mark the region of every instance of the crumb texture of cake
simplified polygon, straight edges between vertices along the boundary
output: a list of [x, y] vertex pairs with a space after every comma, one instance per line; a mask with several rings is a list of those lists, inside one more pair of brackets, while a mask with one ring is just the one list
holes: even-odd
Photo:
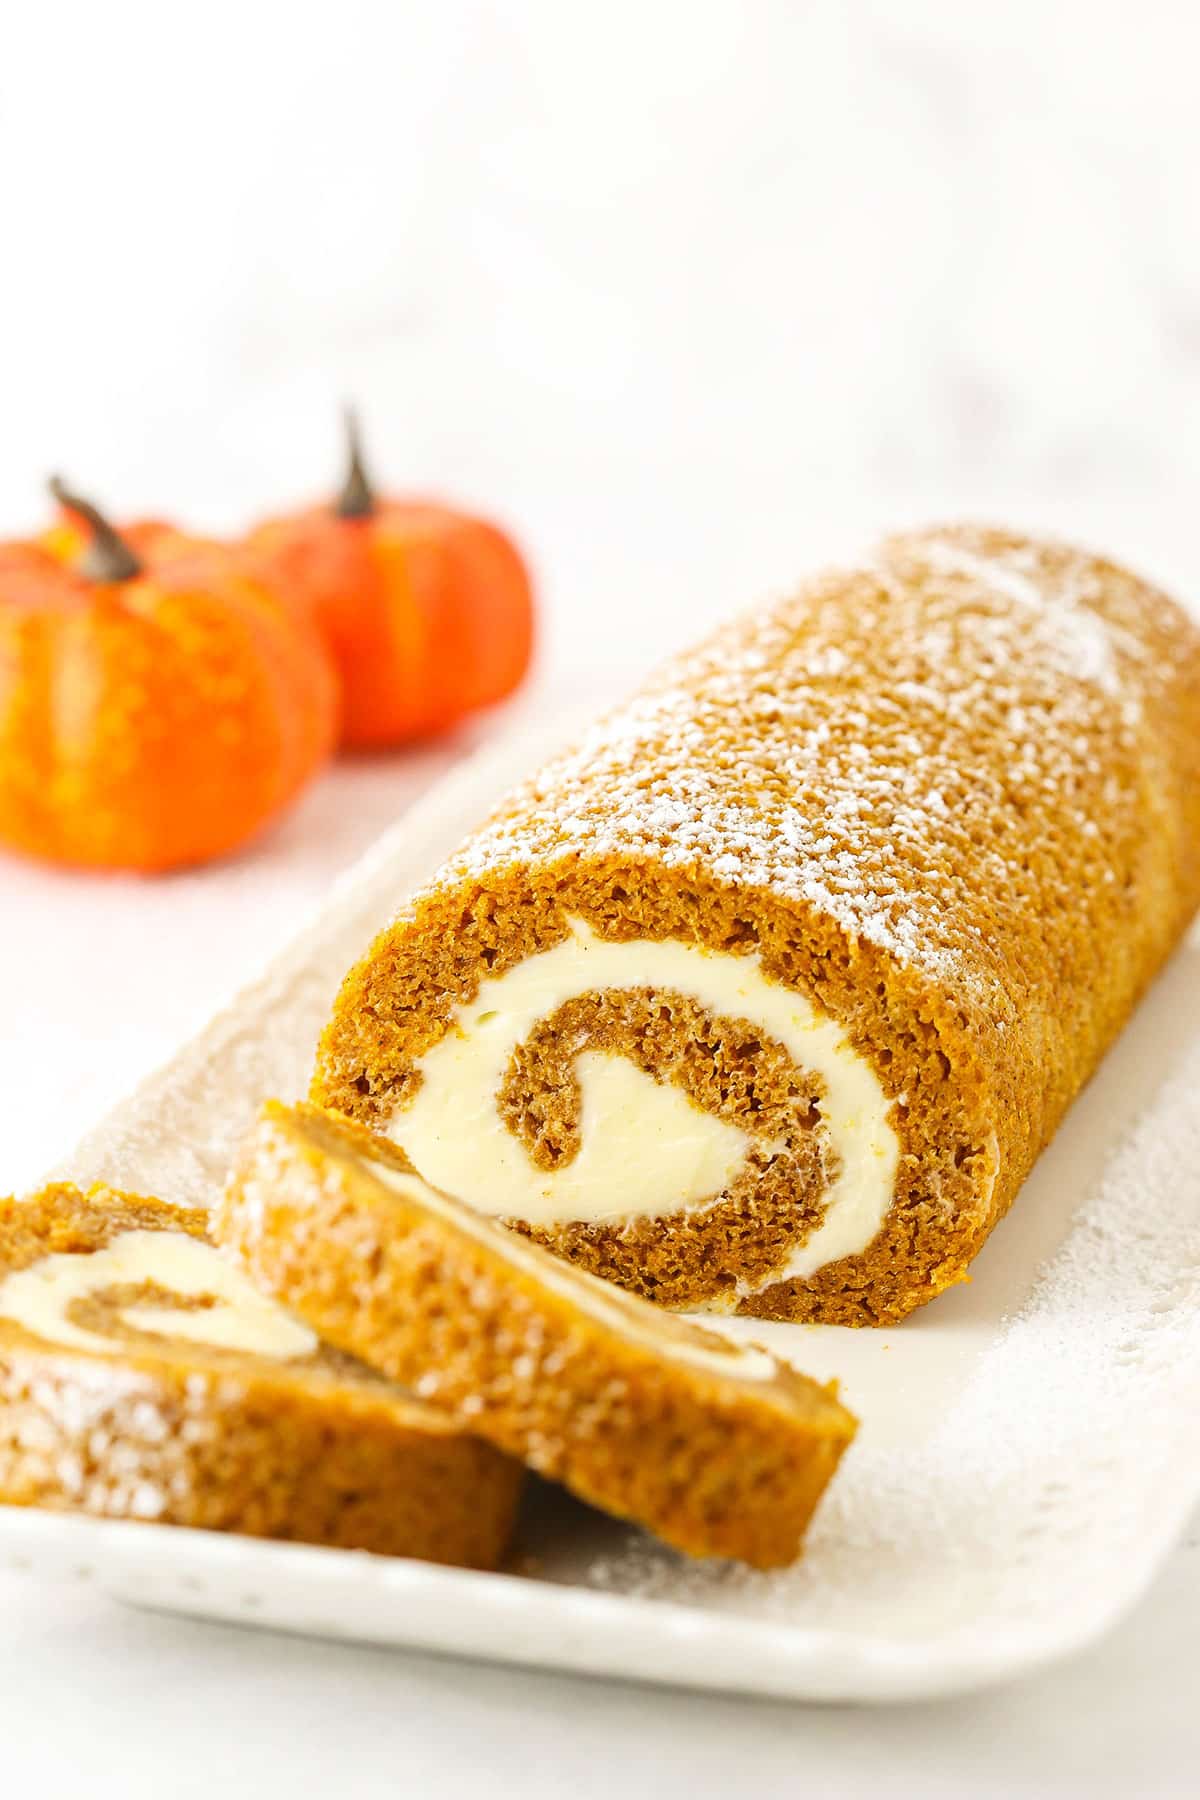
[[674, 662], [516, 790], [379, 936], [347, 976], [319, 1048], [312, 1097], [402, 1144], [423, 1176], [591, 1272], [668, 1306], [844, 1324], [892, 1323], [960, 1279], [1200, 905], [1200, 629], [1176, 603], [1131, 573], [1078, 549], [990, 528], [955, 526], [890, 538], [862, 565], [816, 577], [785, 600], [753, 610]]
[[736, 1558], [763, 1569], [788, 1564], [798, 1556], [810, 1518], [857, 1425], [835, 1394], [756, 1346], [734, 1343], [572, 1267], [420, 1179], [402, 1151], [354, 1123], [313, 1106], [269, 1102], [244, 1150], [212, 1222], [217, 1239], [234, 1253], [254, 1283], [336, 1345], [445, 1411], [459, 1424], [616, 1517], [634, 1521], [691, 1556]]
[[60, 1183], [24, 1200], [0, 1201], [0, 1501], [352, 1548], [483, 1568], [496, 1567], [510, 1540], [522, 1475], [521, 1466], [341, 1351], [322, 1344], [315, 1332], [254, 1286], [211, 1242], [204, 1213], [98, 1186], [87, 1194]]

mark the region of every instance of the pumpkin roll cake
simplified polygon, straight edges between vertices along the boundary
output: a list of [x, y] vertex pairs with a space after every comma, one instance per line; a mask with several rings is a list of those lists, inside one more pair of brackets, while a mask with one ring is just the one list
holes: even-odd
[[1200, 904], [1200, 629], [1175, 603], [1132, 573], [1080, 550], [997, 530], [960, 526], [894, 537], [860, 565], [814, 578], [788, 598], [745, 615], [681, 657], [511, 795], [383, 932], [347, 977], [320, 1047], [312, 1097], [402, 1144], [424, 1177], [585, 1269], [668, 1306], [847, 1324], [892, 1323], [960, 1279]]
[[215, 1214], [214, 1230], [259, 1286], [337, 1345], [446, 1411], [457, 1422], [613, 1515], [637, 1522], [688, 1555], [736, 1558], [765, 1569], [797, 1557], [809, 1519], [857, 1425], [834, 1391], [796, 1373], [765, 1350], [705, 1331], [565, 1263], [423, 1181], [402, 1151], [334, 1113], [267, 1103]]
[[23, 1201], [0, 1201], [0, 1501], [353, 1548], [483, 1568], [495, 1567], [509, 1542], [522, 1474], [519, 1465], [344, 1353], [322, 1344], [311, 1329], [257, 1290], [206, 1238], [206, 1214], [100, 1187], [87, 1194], [60, 1184]]

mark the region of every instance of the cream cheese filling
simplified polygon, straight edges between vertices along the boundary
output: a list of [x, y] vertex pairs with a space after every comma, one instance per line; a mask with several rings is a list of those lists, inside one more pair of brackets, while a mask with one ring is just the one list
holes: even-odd
[[833, 1020], [818, 1012], [804, 996], [766, 977], [757, 957], [718, 952], [676, 940], [611, 942], [573, 919], [567, 939], [482, 983], [474, 1000], [455, 1009], [449, 1030], [416, 1064], [423, 1078], [412, 1100], [393, 1114], [387, 1129], [429, 1181], [493, 1217], [516, 1218], [540, 1227], [662, 1216], [715, 1201], [739, 1172], [752, 1142], [770, 1152], [774, 1147], [705, 1112], [675, 1085], [658, 1082], [624, 1058], [588, 1050], [575, 1061], [582, 1095], [581, 1148], [573, 1162], [550, 1172], [537, 1167], [500, 1115], [497, 1100], [513, 1052], [541, 1020], [572, 998], [594, 991], [646, 988], [680, 993], [716, 1016], [744, 1020], [785, 1045], [798, 1067], [815, 1072], [825, 1084], [822, 1113], [840, 1168], [826, 1193], [822, 1221], [771, 1280], [808, 1276], [829, 1262], [864, 1250], [876, 1235], [891, 1203], [900, 1152], [887, 1097], [874, 1070]]
[[[558, 1259], [511, 1232], [497, 1229], [492, 1223], [448, 1202], [422, 1179], [364, 1157], [373, 1176], [396, 1193], [444, 1219], [503, 1256], [510, 1266], [574, 1305], [594, 1321], [642, 1348], [728, 1379], [774, 1379], [781, 1371], [776, 1359], [757, 1345], [741, 1343], [689, 1325], [678, 1317]], [[415, 1391], [427, 1398], [436, 1385], [418, 1383]]]
[[52, 1344], [107, 1353], [129, 1349], [128, 1341], [82, 1328], [68, 1316], [72, 1303], [115, 1287], [152, 1283], [179, 1298], [210, 1298], [212, 1305], [194, 1309], [164, 1305], [124, 1307], [119, 1314], [124, 1324], [137, 1331], [286, 1360], [312, 1355], [320, 1343], [314, 1333], [273, 1301], [260, 1294], [245, 1275], [224, 1260], [213, 1247], [183, 1232], [136, 1229], [118, 1234], [106, 1248], [90, 1254], [56, 1253], [0, 1281], [0, 1315]]

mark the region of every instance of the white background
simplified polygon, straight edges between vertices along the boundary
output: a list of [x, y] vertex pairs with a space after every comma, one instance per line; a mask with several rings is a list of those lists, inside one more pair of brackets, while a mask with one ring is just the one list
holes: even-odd
[[[886, 524], [965, 511], [1077, 533], [1200, 596], [1200, 120], [1196, 10], [1185, 0], [904, 4], [629, 0], [166, 6], [113, 1], [8, 10], [0, 23], [0, 531], [27, 531], [43, 519], [42, 478], [56, 466], [123, 514], [158, 510], [221, 529], [324, 488], [337, 469], [336, 402], [358, 396], [380, 470], [395, 485], [441, 490], [494, 511], [518, 528], [538, 566], [547, 626], [533, 707], [612, 689], [705, 621]], [[5, 1787], [131, 1795], [251, 1792], [574, 1795], [753, 1790], [823, 1794], [1182, 1794], [1194, 1791], [1200, 1556], [1185, 1547], [1142, 1612], [1097, 1652], [1034, 1684], [978, 1701], [867, 1716], [640, 1692], [139, 1618], [79, 1594], [0, 1586], [0, 1729]], [[290, 929], [338, 871], [470, 735], [419, 756], [360, 764], [325, 779], [254, 856], [165, 883], [97, 881], [0, 864], [3, 1183], [25, 1184]]]

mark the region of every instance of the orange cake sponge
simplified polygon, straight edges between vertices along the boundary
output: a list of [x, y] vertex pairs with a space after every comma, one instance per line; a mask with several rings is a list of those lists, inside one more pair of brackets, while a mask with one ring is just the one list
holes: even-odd
[[609, 1513], [636, 1521], [691, 1555], [733, 1557], [763, 1568], [794, 1560], [810, 1517], [857, 1425], [835, 1394], [755, 1347], [731, 1343], [577, 1270], [424, 1183], [398, 1149], [317, 1107], [266, 1105], [214, 1218], [216, 1237], [234, 1250], [254, 1281], [334, 1343], [448, 1411], [457, 1421]]
[[70, 1185], [55, 1185], [24, 1201], [0, 1201], [0, 1501], [368, 1550], [482, 1568], [494, 1568], [509, 1542], [522, 1475], [519, 1465], [343, 1353], [321, 1344], [310, 1329], [263, 1296], [207, 1240], [205, 1214], [98, 1186], [86, 1195]]

